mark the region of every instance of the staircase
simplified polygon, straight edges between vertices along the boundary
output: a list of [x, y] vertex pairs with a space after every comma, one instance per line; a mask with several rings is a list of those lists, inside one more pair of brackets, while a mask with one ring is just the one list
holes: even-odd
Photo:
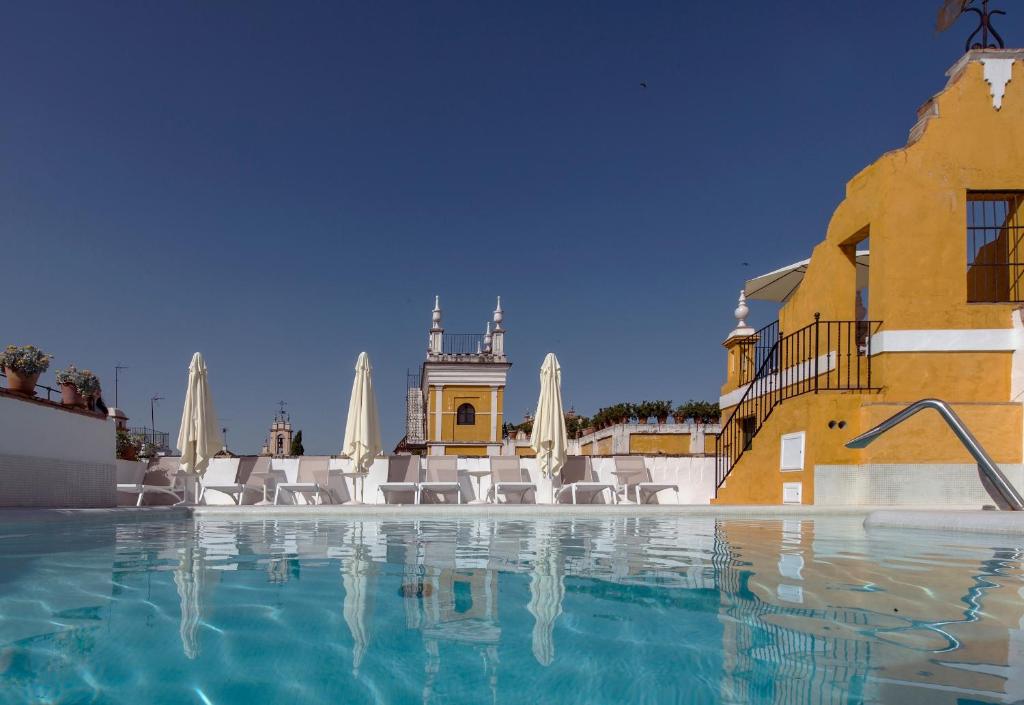
[[815, 314], [814, 322], [789, 335], [783, 335], [776, 321], [750, 336], [750, 345], [756, 347], [753, 359], [755, 371], [742, 396], [722, 428], [716, 448], [716, 494], [744, 453], [752, 447], [753, 441], [775, 408], [790, 398], [825, 391], [873, 391], [871, 367], [871, 339], [882, 323], [875, 321], [821, 320], [819, 314]]

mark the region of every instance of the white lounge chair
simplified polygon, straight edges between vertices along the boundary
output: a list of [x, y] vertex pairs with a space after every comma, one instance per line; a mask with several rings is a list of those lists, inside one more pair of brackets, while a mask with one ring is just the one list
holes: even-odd
[[420, 502], [423, 503], [424, 493], [429, 493], [429, 497], [434, 500], [455, 493], [458, 504], [461, 504], [462, 494], [461, 485], [458, 480], [458, 458], [454, 456], [427, 456], [426, 461], [425, 480], [419, 484]]
[[378, 490], [381, 494], [385, 504], [419, 504], [420, 469], [420, 455], [393, 455], [388, 458], [387, 482], [378, 485]]
[[581, 503], [581, 499], [590, 499], [586, 503], [594, 503], [598, 497], [603, 497], [603, 492], [607, 490], [611, 499], [610, 503], [616, 503], [618, 499], [615, 484], [592, 480], [593, 473], [590, 458], [586, 456], [569, 456], [565, 464], [558, 475], [561, 485], [556, 491], [553, 487], [555, 503], [563, 503], [568, 499], [573, 504]]
[[262, 498], [257, 502], [269, 504], [269, 493], [273, 488], [273, 477], [270, 472], [272, 459], [268, 456], [246, 456], [241, 459], [237, 480], [245, 485], [245, 490], [241, 497], [241, 504], [246, 504], [248, 498], [255, 496]]
[[300, 457], [299, 462], [296, 482], [279, 481], [275, 483], [274, 504], [278, 505], [282, 490], [294, 496], [300, 494], [312, 494], [315, 503], [319, 504], [324, 495], [333, 502], [332, 497], [327, 487], [327, 477], [330, 459], [326, 457]]
[[147, 493], [165, 494], [173, 497], [176, 501], [180, 501], [180, 495], [174, 491], [173, 486], [143, 484], [147, 471], [147, 466], [140, 463], [129, 463], [119, 462], [117, 467], [116, 488], [118, 493], [131, 494], [137, 495], [135, 506], [143, 506], [144, 498]]
[[245, 490], [245, 484], [238, 479], [241, 458], [212, 458], [206, 471], [199, 481], [201, 489], [197, 501], [202, 504], [208, 491], [217, 491], [228, 495], [236, 505], [241, 503], [241, 497]]
[[491, 473], [492, 485], [488, 498], [495, 503], [499, 503], [499, 496], [505, 496], [505, 503], [511, 503], [508, 498], [518, 496], [518, 504], [525, 503], [525, 498], [528, 492], [532, 491], [536, 493], [536, 485], [523, 479], [521, 462], [519, 456], [491, 456], [489, 460]]
[[[651, 481], [651, 476], [642, 456], [614, 456], [615, 472], [619, 484], [617, 490], [623, 494], [628, 502], [630, 489], [634, 489], [635, 503], [640, 504], [647, 503], [661, 491], [670, 489], [675, 492], [677, 504], [679, 500], [679, 489], [677, 484], [667, 483], [658, 483]], [[646, 493], [646, 501], [644, 501], [644, 493]]]

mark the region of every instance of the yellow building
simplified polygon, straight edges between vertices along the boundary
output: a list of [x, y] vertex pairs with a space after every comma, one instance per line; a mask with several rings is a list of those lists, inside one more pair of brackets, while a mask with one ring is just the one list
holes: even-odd
[[1024, 323], [1022, 319], [1024, 260], [1024, 50], [970, 51], [949, 70], [947, 86], [921, 108], [906, 146], [886, 154], [852, 178], [821, 242], [808, 259], [747, 282], [746, 296], [780, 302], [779, 320], [755, 331], [744, 322], [748, 311], [742, 299], [736, 313], [740, 323], [724, 343], [728, 355], [726, 383], [722, 387], [723, 426], [717, 453], [717, 503], [977, 504], [986, 501], [972, 461], [938, 416], [921, 413], [863, 450], [847, 450], [843, 444], [921, 397], [947, 400], [1018, 487], [1022, 471], [1022, 395], [1024, 391]]
[[442, 326], [439, 298], [435, 300], [427, 354], [416, 387], [410, 390], [407, 408], [407, 444], [414, 448], [418, 440], [430, 455], [456, 455], [473, 456], [498, 455], [501, 450], [504, 394], [510, 364], [504, 350], [503, 312], [500, 298], [484, 334], [446, 334]]

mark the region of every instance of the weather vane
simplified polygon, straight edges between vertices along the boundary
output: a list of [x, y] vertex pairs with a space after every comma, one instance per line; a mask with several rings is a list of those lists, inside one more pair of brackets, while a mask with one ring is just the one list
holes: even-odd
[[[996, 15], [1006, 15], [1004, 10], [989, 10], [989, 0], [981, 0], [979, 9], [976, 0], [945, 0], [937, 18], [936, 31], [940, 33], [948, 29], [963, 15], [967, 13], [972, 13], [977, 15], [979, 22], [978, 26], [969, 36], [965, 44], [965, 50], [1005, 48], [1005, 42], [992, 25], [992, 17]], [[980, 42], [976, 40], [980, 32]]]
[[282, 401], [277, 402], [280, 408], [279, 415], [281, 420], [285, 420], [285, 408], [288, 402]]

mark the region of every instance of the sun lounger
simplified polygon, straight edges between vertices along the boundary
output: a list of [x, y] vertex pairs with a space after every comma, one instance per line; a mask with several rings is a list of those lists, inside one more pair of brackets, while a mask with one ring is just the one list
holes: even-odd
[[[492, 487], [489, 493], [489, 500], [499, 504], [499, 496], [505, 496], [505, 503], [525, 503], [525, 498], [528, 492], [532, 491], [536, 492], [536, 485], [523, 479], [521, 462], [519, 456], [493, 456], [489, 458], [491, 473]], [[518, 497], [518, 502], [510, 502], [510, 498]]]
[[159, 456], [151, 458], [141, 483], [152, 489], [147, 489], [143, 505], [148, 506], [167, 506], [176, 504], [182, 500], [185, 490], [184, 474], [180, 472], [181, 456]]
[[260, 456], [256, 457], [249, 456], [242, 458], [237, 480], [245, 485], [245, 491], [242, 495], [242, 500], [241, 504], [245, 504], [247, 498], [262, 495], [261, 502], [269, 503], [268, 492], [273, 489], [273, 477], [271, 473], [271, 458], [267, 456]]
[[425, 480], [420, 483], [420, 502], [423, 503], [424, 493], [429, 493], [429, 497], [434, 500], [456, 493], [456, 503], [461, 504], [462, 495], [461, 486], [458, 480], [458, 458], [454, 456], [427, 456], [426, 461]]
[[227, 494], [236, 505], [241, 504], [246, 488], [246, 483], [241, 478], [241, 462], [246, 459], [246, 474], [250, 472], [248, 459], [238, 458], [215, 458], [210, 461], [208, 469], [200, 480], [201, 489], [198, 500], [201, 503], [204, 499], [207, 491], [211, 490]]
[[568, 499], [572, 504], [585, 503], [594, 503], [598, 497], [603, 497], [603, 492], [607, 490], [613, 503], [617, 501], [614, 483], [597, 482], [592, 480], [593, 474], [589, 456], [569, 456], [565, 464], [558, 475], [561, 485], [555, 490], [554, 503], [565, 503]]
[[300, 457], [299, 462], [296, 482], [279, 481], [275, 483], [274, 504], [278, 505], [281, 492], [285, 491], [294, 496], [301, 494], [312, 494], [315, 503], [319, 504], [324, 496], [331, 500], [331, 495], [327, 488], [327, 476], [330, 458], [326, 457]]
[[147, 466], [140, 463], [131, 463], [119, 462], [117, 468], [116, 487], [118, 493], [131, 494], [137, 495], [135, 506], [142, 506], [147, 492], [168, 495], [178, 501], [182, 498], [173, 490], [171, 486], [143, 484], [147, 471]]
[[378, 485], [378, 490], [381, 494], [386, 504], [419, 504], [420, 456], [416, 455], [391, 455], [388, 460], [387, 482]]
[[[641, 504], [648, 502], [662, 490], [671, 489], [675, 491], [677, 502], [679, 498], [679, 489], [677, 484], [653, 482], [642, 456], [614, 456], [615, 472], [618, 482], [617, 491], [622, 493], [627, 501], [629, 500], [629, 490], [633, 489], [636, 504]], [[644, 493], [646, 493], [646, 502], [644, 500]]]

